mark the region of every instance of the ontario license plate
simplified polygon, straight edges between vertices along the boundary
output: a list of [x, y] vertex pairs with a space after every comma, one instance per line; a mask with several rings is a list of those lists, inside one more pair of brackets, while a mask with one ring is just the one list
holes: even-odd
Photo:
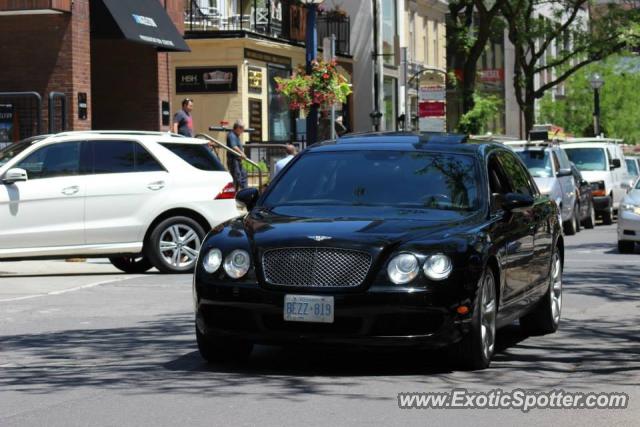
[[284, 321], [305, 322], [330, 323], [334, 322], [334, 297], [317, 296], [295, 295], [286, 295], [284, 303]]

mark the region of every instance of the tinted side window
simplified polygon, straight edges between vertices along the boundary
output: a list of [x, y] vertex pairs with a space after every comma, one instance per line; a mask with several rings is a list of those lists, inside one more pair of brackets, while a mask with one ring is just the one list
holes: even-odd
[[534, 187], [530, 180], [529, 174], [522, 165], [518, 157], [512, 153], [502, 152], [499, 155], [500, 162], [504, 170], [508, 175], [511, 182], [513, 191], [517, 193], [532, 196], [534, 195]]
[[225, 171], [224, 167], [216, 156], [203, 144], [191, 144], [169, 143], [159, 143], [163, 146], [195, 168], [206, 171]]
[[80, 171], [80, 142], [65, 142], [44, 147], [38, 150], [19, 163], [16, 167], [24, 169], [27, 171], [29, 179], [40, 179], [67, 176], [79, 175]]
[[127, 173], [135, 171], [134, 154], [134, 143], [130, 141], [93, 141], [94, 174]]
[[164, 167], [142, 146], [140, 144], [134, 143], [135, 157], [135, 168], [136, 172], [146, 172], [165, 171]]

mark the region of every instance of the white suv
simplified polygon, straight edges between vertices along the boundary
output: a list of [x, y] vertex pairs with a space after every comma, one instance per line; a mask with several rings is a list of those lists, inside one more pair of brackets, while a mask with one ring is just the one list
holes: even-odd
[[145, 272], [154, 266], [164, 273], [192, 272], [204, 236], [209, 229], [238, 215], [232, 178], [202, 140], [187, 138], [165, 133], [135, 132], [70, 132], [61, 134], [33, 138], [14, 144], [0, 151], [0, 260], [16, 260], [42, 258], [108, 257], [117, 268], [130, 273]]

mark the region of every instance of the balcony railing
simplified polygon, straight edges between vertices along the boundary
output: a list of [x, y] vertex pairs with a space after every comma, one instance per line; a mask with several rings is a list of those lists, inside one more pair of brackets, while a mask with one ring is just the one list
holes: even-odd
[[[189, 0], [185, 12], [185, 32], [187, 37], [201, 33], [215, 34], [245, 32], [302, 44], [305, 40], [306, 18], [306, 10], [294, 0], [237, 0], [229, 2], [222, 0], [215, 1]], [[339, 17], [320, 15], [318, 19], [318, 35], [320, 40], [332, 34], [336, 34], [336, 50], [338, 54], [345, 55], [350, 54], [350, 21], [348, 17]], [[212, 6], [206, 4], [220, 4], [223, 8]]]

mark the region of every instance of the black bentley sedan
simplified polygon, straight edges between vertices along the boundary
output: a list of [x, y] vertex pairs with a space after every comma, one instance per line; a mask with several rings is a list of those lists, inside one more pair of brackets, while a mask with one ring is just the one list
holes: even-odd
[[496, 329], [518, 320], [529, 334], [554, 333], [559, 325], [562, 297], [563, 239], [557, 206], [540, 192], [518, 156], [502, 145], [469, 141], [466, 137], [444, 134], [376, 133], [351, 136], [312, 146], [289, 163], [262, 195], [252, 188], [239, 192], [237, 200], [247, 206], [248, 214], [213, 229], [203, 243], [194, 278], [197, 342], [202, 356], [209, 361], [238, 360], [249, 355], [254, 343], [274, 344], [301, 343], [433, 347], [448, 346], [465, 369], [488, 368], [495, 349]]

